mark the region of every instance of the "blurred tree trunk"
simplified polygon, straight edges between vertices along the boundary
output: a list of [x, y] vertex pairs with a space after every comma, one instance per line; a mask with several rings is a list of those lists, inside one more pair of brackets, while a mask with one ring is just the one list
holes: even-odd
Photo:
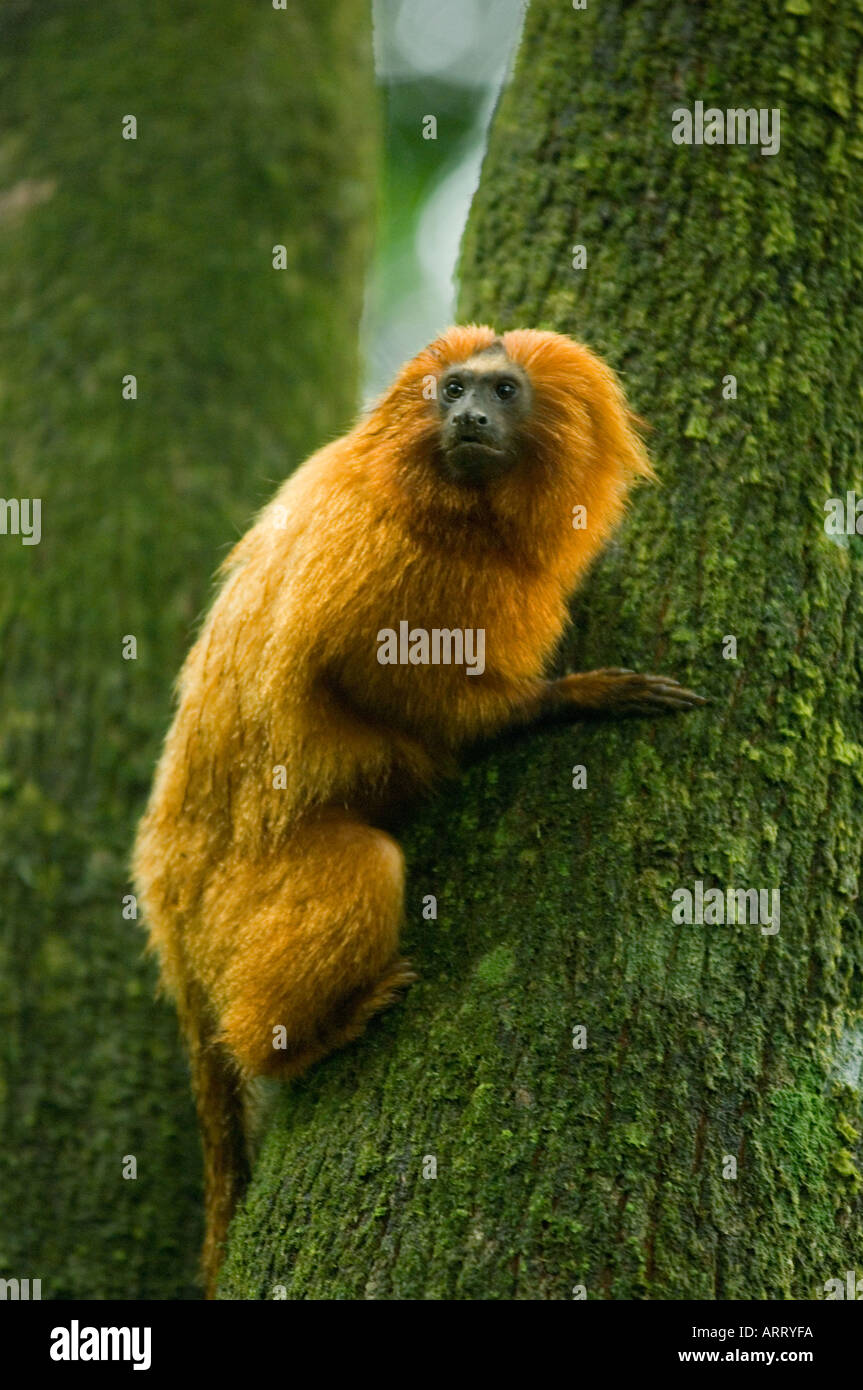
[[[368, 5], [360, 0], [280, 10], [233, 1], [104, 5], [12, 4], [0, 20], [0, 444], [4, 498], [41, 498], [41, 542], [0, 534], [0, 636], [4, 666], [0, 719], [0, 874], [2, 878], [2, 1079], [4, 1096], [0, 1275], [42, 1279], [43, 1297], [194, 1297], [201, 1220], [200, 1157], [187, 1075], [172, 1008], [154, 1000], [155, 969], [143, 960], [140, 924], [122, 917], [130, 843], [170, 711], [170, 687], [207, 599], [210, 576], [253, 512], [309, 449], [344, 429], [356, 406], [358, 333], [374, 185], [375, 116]], [[287, 246], [287, 270], [273, 269], [273, 246]], [[122, 379], [137, 377], [137, 399], [122, 399]], [[123, 1180], [125, 1155], [137, 1159], [137, 1180]], [[137, 660], [122, 659], [126, 636], [137, 639]], [[137, 119], [137, 139], [122, 139], [123, 121]]]
[[[577, 1284], [592, 1298], [812, 1298], [860, 1261], [861, 922], [863, 557], [859, 539], [840, 545], [824, 535], [824, 501], [863, 487], [861, 464], [863, 136], [858, 68], [863, 40], [859, 6], [833, 5], [828, 27], [802, 4], [592, 4], [582, 13], [556, 0], [533, 0], [514, 77], [500, 104], [463, 251], [463, 319], [552, 327], [585, 338], [623, 372], [633, 406], [652, 421], [651, 448], [663, 485], [638, 490], [627, 525], [574, 605], [575, 625], [559, 668], [618, 664], [668, 672], [713, 694], [711, 708], [678, 720], [578, 727], [532, 735], [478, 764], [411, 827], [407, 949], [424, 978], [356, 1047], [326, 1063], [281, 1099], [246, 1206], [235, 1223], [223, 1293], [266, 1298], [281, 1283], [291, 1298], [571, 1298]], [[673, 144], [672, 110], [695, 104], [781, 108], [781, 152]], [[673, 891], [707, 887], [781, 890], [781, 927], [672, 925]], [[439, 920], [421, 920], [423, 894], [438, 895]], [[587, 790], [572, 790], [572, 765], [587, 766]], [[587, 269], [574, 271], [572, 246], [587, 246]], [[722, 399], [723, 377], [737, 376], [737, 399]], [[725, 636], [737, 636], [737, 660], [722, 659]], [[573, 1026], [586, 1027], [586, 1050], [573, 1048]]]

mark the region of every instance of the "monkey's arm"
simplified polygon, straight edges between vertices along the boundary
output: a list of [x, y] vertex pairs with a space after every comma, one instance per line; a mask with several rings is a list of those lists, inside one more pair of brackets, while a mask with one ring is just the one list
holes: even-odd
[[590, 718], [664, 715], [685, 712], [709, 703], [704, 697], [684, 687], [672, 677], [634, 672], [623, 668], [608, 668], [551, 679], [509, 676], [491, 669], [476, 677], [463, 676], [457, 684], [449, 684], [445, 696], [419, 708], [416, 738], [421, 742], [436, 739], [456, 752], [460, 748], [543, 723], [558, 723]]
[[662, 675], [643, 674], [624, 668], [602, 668], [590, 672], [569, 674], [557, 680], [542, 682], [538, 693], [536, 712], [526, 711], [526, 720], [564, 720], [605, 715], [613, 717], [682, 712], [707, 704], [707, 699], [684, 687], [674, 678]]
[[[625, 668], [604, 668], [588, 672], [570, 674], [558, 679], [508, 683], [489, 673], [489, 681], [483, 693], [475, 687], [479, 705], [492, 696], [496, 708], [492, 717], [478, 720], [480, 737], [484, 734], [525, 728], [538, 723], [564, 722], [597, 717], [621, 717], [684, 712], [709, 703], [706, 698], [684, 687], [675, 679], [668, 676], [638, 673]], [[482, 686], [483, 678], [478, 678], [477, 687]], [[505, 702], [506, 714], [502, 713], [501, 706]]]

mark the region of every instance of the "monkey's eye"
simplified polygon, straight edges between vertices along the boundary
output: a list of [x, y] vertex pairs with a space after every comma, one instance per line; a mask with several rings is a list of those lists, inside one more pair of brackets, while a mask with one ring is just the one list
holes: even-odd
[[464, 387], [461, 381], [456, 378], [453, 378], [446, 382], [443, 389], [443, 395], [446, 400], [452, 401], [457, 399], [464, 394]]
[[512, 400], [517, 393], [517, 388], [516, 383], [510, 380], [501, 380], [496, 387], [496, 393], [499, 399], [504, 400]]

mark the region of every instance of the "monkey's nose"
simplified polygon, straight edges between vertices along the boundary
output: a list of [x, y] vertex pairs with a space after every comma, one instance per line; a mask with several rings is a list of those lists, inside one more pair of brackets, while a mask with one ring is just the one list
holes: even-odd
[[487, 427], [489, 422], [487, 415], [479, 411], [465, 411], [456, 416], [455, 425], [459, 436], [465, 436], [479, 433]]

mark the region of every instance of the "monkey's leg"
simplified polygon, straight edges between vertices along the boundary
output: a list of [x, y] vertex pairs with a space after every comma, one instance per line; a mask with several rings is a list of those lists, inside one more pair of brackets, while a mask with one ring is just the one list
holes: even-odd
[[388, 835], [355, 820], [345, 811], [332, 809], [298, 826], [278, 852], [266, 861], [236, 860], [221, 878], [226, 894], [215, 906], [224, 924], [226, 909], [231, 916], [231, 948], [212, 987], [220, 1022], [219, 1040], [229, 1049], [246, 1075], [294, 1076], [361, 1033], [369, 1017], [395, 999], [399, 989], [415, 978], [407, 962], [398, 957], [398, 940], [403, 911], [404, 860], [398, 844]]

